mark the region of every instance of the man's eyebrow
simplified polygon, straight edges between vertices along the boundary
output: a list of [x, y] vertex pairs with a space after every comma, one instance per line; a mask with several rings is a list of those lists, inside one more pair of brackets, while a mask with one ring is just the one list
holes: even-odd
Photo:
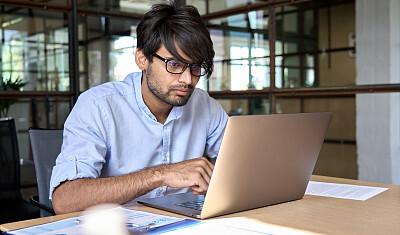
[[165, 57], [165, 59], [169, 60], [173, 60], [180, 61], [180, 60], [173, 56], [169, 56], [171, 57]]
[[183, 63], [194, 64], [198, 64], [193, 62], [188, 62], [182, 61], [173, 56], [170, 57], [165, 57], [165, 59], [170, 60], [175, 60]]

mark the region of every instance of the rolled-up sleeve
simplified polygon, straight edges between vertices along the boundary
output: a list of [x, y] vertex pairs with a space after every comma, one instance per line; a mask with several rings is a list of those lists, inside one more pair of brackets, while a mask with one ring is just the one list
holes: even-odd
[[107, 152], [107, 125], [105, 112], [99, 102], [90, 92], [86, 92], [81, 95], [66, 121], [64, 126], [63, 141], [61, 152], [57, 158], [56, 164], [53, 168], [50, 183], [49, 199], [52, 199], [52, 194], [56, 187], [60, 185], [62, 182], [82, 178], [95, 178], [99, 177], [104, 164]]

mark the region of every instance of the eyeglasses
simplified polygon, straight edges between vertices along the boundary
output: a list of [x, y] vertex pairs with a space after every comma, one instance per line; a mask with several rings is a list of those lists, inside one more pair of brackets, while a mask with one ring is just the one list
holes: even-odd
[[192, 75], [198, 77], [204, 76], [206, 73], [205, 68], [197, 64], [192, 64], [184, 63], [174, 59], [166, 59], [162, 57], [155, 53], [152, 53], [152, 55], [166, 63], [166, 71], [172, 74], [181, 74], [188, 68], [186, 67], [190, 67], [191, 76]]

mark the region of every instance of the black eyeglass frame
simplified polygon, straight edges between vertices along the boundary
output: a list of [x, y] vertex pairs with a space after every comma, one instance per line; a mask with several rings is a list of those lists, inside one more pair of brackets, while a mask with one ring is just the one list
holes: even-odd
[[165, 67], [166, 71], [172, 74], [181, 74], [188, 68], [186, 67], [190, 67], [190, 71], [191, 75], [197, 77], [201, 77], [207, 74], [204, 71], [204, 74], [198, 75], [193, 74], [192, 67], [193, 66], [195, 65], [200, 66], [200, 70], [201, 68], [205, 69], [203, 67], [197, 64], [194, 64], [184, 63], [180, 61], [179, 62], [183, 63], [185, 65], [182, 70], [183, 71], [176, 73], [178, 72], [170, 72], [168, 69], [168, 62], [177, 59], [166, 59], [162, 57], [154, 52], [153, 51], [152, 55], [164, 62], [165, 62]]

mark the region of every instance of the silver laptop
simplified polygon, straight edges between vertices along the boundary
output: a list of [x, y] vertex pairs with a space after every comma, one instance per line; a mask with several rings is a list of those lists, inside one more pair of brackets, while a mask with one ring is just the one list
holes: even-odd
[[267, 206], [299, 199], [303, 197], [322, 145], [333, 113], [300, 113], [298, 114], [281, 114], [263, 115], [233, 116], [229, 118], [206, 196], [195, 195], [191, 193], [175, 194], [157, 198], [143, 199], [137, 202], [153, 207], [201, 219]]

